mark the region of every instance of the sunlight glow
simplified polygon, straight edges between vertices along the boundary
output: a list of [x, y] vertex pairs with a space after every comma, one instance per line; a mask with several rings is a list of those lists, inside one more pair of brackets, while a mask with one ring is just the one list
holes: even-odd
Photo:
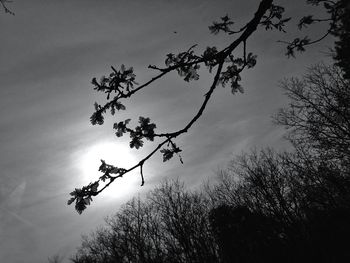
[[[95, 181], [103, 174], [97, 170], [101, 163], [101, 159], [107, 163], [118, 167], [127, 169], [131, 167], [137, 163], [135, 157], [131, 153], [130, 149], [125, 146], [118, 144], [114, 142], [102, 142], [87, 148], [85, 152], [81, 154], [81, 159], [79, 163], [79, 169], [82, 174], [82, 179], [84, 184], [89, 184], [87, 183]], [[123, 197], [137, 189], [139, 185], [139, 178], [136, 172], [126, 174], [124, 178], [119, 178], [112, 183], [107, 189], [105, 189], [103, 194], [112, 197]]]

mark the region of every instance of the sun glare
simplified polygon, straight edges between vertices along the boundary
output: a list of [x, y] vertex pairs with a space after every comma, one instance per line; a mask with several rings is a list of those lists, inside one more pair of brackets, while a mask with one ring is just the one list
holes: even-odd
[[[81, 156], [81, 160], [79, 164], [84, 184], [97, 180], [102, 173], [97, 170], [101, 164], [101, 159], [105, 161], [106, 163], [114, 165], [118, 167], [127, 169], [133, 166], [136, 162], [136, 158], [131, 154], [130, 149], [124, 146], [120, 145], [116, 143], [108, 142], [104, 142], [102, 143], [96, 144], [87, 149]], [[139, 184], [137, 174], [136, 176], [135, 172], [126, 174], [124, 178], [118, 178], [114, 183], [104, 190], [104, 195], [107, 195], [115, 197], [125, 196], [128, 193], [132, 192], [133, 189], [137, 189], [137, 185]]]

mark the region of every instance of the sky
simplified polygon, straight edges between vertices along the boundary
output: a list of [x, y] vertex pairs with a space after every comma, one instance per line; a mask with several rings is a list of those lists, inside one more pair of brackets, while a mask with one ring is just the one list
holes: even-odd
[[[138, 173], [133, 173], [120, 180], [115, 181], [115, 185], [94, 199], [91, 206], [80, 215], [70, 206], [66, 205], [70, 192], [99, 176], [97, 169], [101, 158], [126, 168], [133, 166], [152, 149], [152, 144], [146, 143], [144, 149], [137, 151], [128, 149], [128, 138], [116, 138], [112, 128], [114, 122], [141, 116], [150, 117], [157, 125], [157, 131], [162, 132], [177, 130], [185, 126], [200, 106], [211, 79], [203, 70], [199, 81], [186, 83], [174, 73], [141, 92], [126, 103], [127, 111], [108, 118], [103, 126], [92, 126], [89, 121], [95, 100], [102, 104], [106, 98], [94, 92], [91, 82], [91, 78], [109, 74], [112, 65], [118, 68], [122, 64], [134, 67], [138, 82], [143, 83], [157, 73], [146, 68], [150, 64], [163, 66], [166, 53], [183, 51], [196, 44], [199, 53], [209, 46], [224, 47], [233, 37], [214, 36], [209, 33], [208, 24], [227, 14], [235, 21], [238, 28], [252, 17], [259, 1], [255, 0], [131, 0], [104, 0], [100, 1], [84, 0], [16, 0], [8, 5], [16, 15], [0, 13], [1, 46], [0, 61], [0, 262], [19, 263], [47, 262], [48, 257], [59, 253], [66, 263], [79, 245], [82, 234], [87, 234], [103, 223], [105, 217], [116, 212], [121, 205], [133, 196], [141, 196], [165, 179], [180, 178], [190, 188], [198, 187], [204, 180], [213, 179], [217, 170], [224, 167], [236, 155], [255, 147], [274, 147], [279, 150], [288, 149], [289, 145], [282, 137], [285, 131], [271, 122], [271, 115], [288, 102], [278, 84], [281, 79], [301, 75], [307, 67], [317, 62], [330, 60], [325, 55], [332, 43], [331, 39], [326, 40], [294, 59], [287, 59], [284, 55], [284, 46], [275, 42], [280, 39], [291, 39], [295, 31], [296, 20], [292, 20], [289, 30], [293, 34], [283, 34], [259, 29], [248, 41], [247, 48], [259, 57], [256, 67], [242, 74], [244, 93], [232, 95], [229, 89], [217, 88], [203, 115], [190, 131], [174, 141], [182, 148], [183, 165], [176, 158], [163, 164], [161, 155], [156, 155], [144, 166], [145, 186], [141, 187]], [[284, 1], [276, 2], [285, 6], [289, 15], [300, 17], [305, 13], [304, 1]], [[316, 36], [321, 34], [323, 27], [315, 29], [309, 33]]]

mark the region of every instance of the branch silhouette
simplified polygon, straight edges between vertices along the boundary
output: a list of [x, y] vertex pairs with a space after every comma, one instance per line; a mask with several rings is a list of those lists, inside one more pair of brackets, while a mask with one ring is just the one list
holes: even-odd
[[304, 52], [306, 47], [314, 44], [320, 42], [328, 36], [331, 35], [336, 35], [336, 33], [339, 29], [340, 25], [339, 25], [343, 15], [342, 13], [344, 8], [342, 1], [315, 0], [306, 1], [307, 3], [314, 6], [318, 6], [322, 4], [323, 7], [326, 11], [329, 17], [325, 18], [316, 18], [312, 15], [307, 15], [302, 17], [299, 21], [298, 26], [299, 30], [306, 28], [311, 25], [316, 23], [329, 22], [326, 32], [322, 35], [311, 40], [308, 36], [298, 37], [291, 41], [280, 40], [276, 42], [280, 43], [285, 44], [287, 49], [285, 54], [289, 57], [295, 57], [295, 52]]
[[11, 3], [13, 1], [5, 0], [0, 0], [0, 3], [6, 14], [7, 13], [13, 15], [15, 15], [13, 11], [12, 11], [7, 7], [7, 3]]
[[[95, 102], [95, 110], [90, 119], [93, 125], [104, 123], [104, 116], [109, 110], [113, 116], [118, 111], [127, 109], [121, 101], [129, 98], [137, 92], [147, 87], [167, 74], [174, 71], [187, 82], [199, 79], [198, 69], [204, 64], [211, 73], [216, 70], [211, 84], [198, 111], [187, 124], [184, 128], [176, 131], [164, 133], [155, 133], [156, 125], [148, 118], [139, 116], [139, 125], [133, 129], [129, 127], [130, 119], [115, 123], [116, 136], [120, 137], [127, 133], [130, 137], [130, 147], [138, 149], [142, 147], [145, 139], [152, 142], [157, 138], [163, 139], [150, 153], [129, 169], [122, 168], [106, 163], [103, 159], [98, 170], [104, 174], [99, 179], [70, 193], [71, 197], [68, 202], [68, 206], [75, 201], [75, 208], [79, 214], [91, 203], [93, 197], [101, 193], [117, 179], [140, 167], [141, 187], [145, 183], [143, 171], [143, 167], [146, 161], [159, 151], [163, 154], [163, 162], [168, 161], [176, 154], [182, 160], [180, 155], [181, 149], [175, 144], [174, 139], [187, 132], [203, 113], [214, 91], [218, 85], [224, 86], [229, 85], [233, 94], [244, 91], [240, 84], [241, 78], [240, 74], [244, 69], [254, 67], [256, 63], [256, 56], [251, 53], [247, 53], [247, 41], [260, 24], [266, 29], [270, 26], [282, 32], [284, 24], [290, 20], [282, 17], [284, 9], [273, 4], [271, 0], [262, 0], [259, 5], [253, 17], [247, 24], [237, 31], [231, 29], [233, 22], [226, 16], [221, 18], [222, 22], [215, 22], [209, 28], [212, 34], [222, 32], [229, 35], [239, 34], [235, 40], [225, 48], [219, 51], [214, 47], [209, 47], [200, 55], [196, 55], [194, 51], [196, 45], [192, 46], [187, 50], [178, 54], [167, 54], [164, 68], [149, 64], [148, 68], [160, 72], [144, 84], [138, 84], [132, 67], [127, 68], [122, 64], [119, 70], [112, 66], [112, 72], [108, 77], [104, 76], [98, 81], [94, 77], [92, 81], [95, 90], [107, 94], [107, 103], [102, 106]], [[243, 47], [242, 55], [236, 57], [232, 54], [239, 46]], [[111, 100], [111, 94], [115, 95]]]

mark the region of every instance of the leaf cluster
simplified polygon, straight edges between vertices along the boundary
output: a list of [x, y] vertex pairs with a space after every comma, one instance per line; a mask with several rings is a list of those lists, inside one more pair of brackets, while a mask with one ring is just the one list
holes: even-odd
[[[120, 178], [126, 171], [127, 170], [123, 168], [119, 168], [115, 166], [108, 164], [103, 160], [101, 160], [101, 164], [98, 170], [104, 174], [99, 178], [104, 182], [109, 178], [111, 178], [111, 175], [114, 174], [119, 176]], [[98, 187], [98, 184], [97, 185]]]
[[305, 50], [305, 46], [310, 44], [310, 40], [311, 41], [306, 35], [305, 37], [301, 39], [299, 38], [295, 38], [292, 42], [288, 44], [286, 53], [287, 57], [295, 57], [295, 51], [302, 52], [306, 51]]
[[165, 162], [169, 160], [176, 154], [178, 155], [181, 163], [183, 163], [182, 157], [178, 154], [182, 151], [178, 146], [177, 148], [176, 144], [170, 141], [169, 144], [170, 144], [170, 148], [168, 144], [168, 148], [164, 148], [159, 152], [163, 154], [163, 162]]
[[276, 5], [272, 4], [266, 15], [264, 15], [262, 20], [260, 24], [265, 27], [266, 31], [267, 30], [277, 29], [279, 31], [286, 32], [284, 28], [287, 22], [288, 22], [292, 19], [290, 17], [286, 18], [283, 17], [283, 13], [285, 12], [285, 9], [281, 6]]
[[138, 149], [143, 146], [143, 140], [144, 138], [150, 141], [153, 141], [155, 136], [155, 132], [156, 124], [152, 123], [150, 123], [150, 118], [146, 118], [141, 116], [139, 118], [139, 125], [134, 128], [136, 129], [131, 129], [127, 127], [127, 126], [131, 119], [128, 119], [124, 121], [120, 122], [114, 123], [113, 128], [118, 131], [116, 131], [116, 136], [119, 137], [123, 136], [123, 134], [128, 132], [130, 136], [131, 139], [130, 144], [130, 148], [134, 148]]
[[218, 63], [218, 59], [217, 61], [216, 56], [218, 52], [217, 48], [215, 46], [213, 47], [207, 47], [205, 51], [203, 53], [202, 57], [204, 61], [205, 66], [208, 68], [210, 74], [211, 72], [212, 74], [212, 70]]
[[192, 46], [188, 51], [179, 53], [180, 54], [175, 55], [172, 53], [167, 54], [167, 57], [165, 61], [165, 65], [168, 67], [176, 67], [176, 70], [179, 76], [184, 78], [185, 81], [188, 82], [192, 80], [197, 80], [199, 79], [199, 75], [197, 71], [200, 67], [201, 66], [197, 63], [193, 63], [200, 59], [201, 58], [196, 55], [195, 55], [193, 50], [192, 49], [196, 46]]
[[113, 70], [108, 77], [104, 76], [102, 76], [98, 82], [96, 78], [92, 78], [92, 84], [95, 86], [93, 90], [105, 92], [107, 95], [107, 99], [109, 99], [109, 97], [112, 92], [119, 93], [130, 92], [131, 89], [133, 89], [135, 84], [138, 84], [135, 80], [136, 75], [134, 74], [133, 69], [132, 67], [126, 69], [125, 64], [121, 64], [120, 70], [116, 70], [113, 66], [112, 68]]
[[342, 16], [342, 12], [343, 8], [341, 4], [342, 0], [338, 1], [320, 0], [308, 0], [307, 3], [314, 6], [318, 6], [322, 5], [329, 17], [323, 18], [319, 18], [312, 15], [306, 15], [302, 17], [299, 21], [297, 27], [301, 30], [310, 26], [316, 23], [323, 22], [328, 22], [328, 27], [325, 33], [321, 37], [311, 40], [311, 38], [307, 36], [302, 38], [298, 37], [291, 41], [278, 41], [287, 45], [287, 50], [285, 54], [289, 57], [295, 57], [295, 52], [304, 52], [306, 46], [319, 42], [329, 35], [329, 34], [336, 35], [341, 25], [340, 21]]
[[98, 185], [99, 187], [98, 182], [94, 182], [96, 183], [90, 183], [89, 185], [82, 188], [81, 189], [77, 188], [72, 192], [70, 194], [72, 197], [68, 200], [67, 204], [69, 205], [73, 203], [75, 200], [75, 207], [76, 211], [80, 214], [84, 211], [91, 202], [92, 200], [92, 196], [94, 196], [97, 191]]
[[233, 31], [231, 28], [231, 26], [235, 23], [227, 16], [229, 15], [224, 15], [226, 16], [219, 18], [222, 20], [219, 22], [214, 21], [212, 25], [209, 26], [209, 29], [211, 33], [216, 35], [217, 34], [221, 31], [225, 32], [226, 33], [232, 33]]
[[126, 110], [126, 108], [120, 101], [121, 98], [129, 97], [131, 93], [134, 88], [138, 83], [135, 81], [136, 75], [135, 75], [132, 67], [127, 69], [123, 63], [118, 71], [113, 67], [111, 67], [113, 71], [108, 77], [104, 76], [101, 77], [100, 82], [95, 78], [93, 78], [91, 83], [94, 85], [94, 90], [99, 92], [103, 92], [107, 94], [107, 100], [109, 100], [112, 93], [114, 93], [115, 97], [103, 106], [102, 106], [95, 102], [94, 107], [95, 107], [95, 111], [90, 118], [91, 123], [94, 125], [102, 125], [104, 122], [104, 115], [109, 109], [113, 116], [117, 111], [122, 110]]
[[238, 91], [242, 93], [244, 92], [244, 91], [243, 87], [238, 82], [242, 80], [241, 79], [240, 73], [244, 70], [245, 67], [250, 68], [254, 67], [256, 63], [256, 60], [257, 56], [252, 54], [253, 53], [248, 53], [248, 55], [243, 58], [234, 58], [233, 56], [229, 56], [227, 60], [229, 64], [226, 68], [226, 70], [222, 72], [218, 82], [220, 84], [225, 88], [226, 84], [230, 82], [230, 85], [232, 94], [234, 94]]
[[[96, 196], [112, 183], [115, 179], [123, 176], [127, 171], [126, 169], [117, 167], [106, 163], [104, 160], [101, 160], [101, 164], [98, 170], [104, 174], [96, 181], [91, 183], [81, 188], [74, 188], [76, 189], [69, 194], [72, 196], [68, 201], [67, 204], [70, 205], [75, 201], [75, 209], [80, 215], [87, 207], [93, 201], [92, 196]], [[103, 186], [100, 185], [101, 180], [103, 182], [109, 181]]]

